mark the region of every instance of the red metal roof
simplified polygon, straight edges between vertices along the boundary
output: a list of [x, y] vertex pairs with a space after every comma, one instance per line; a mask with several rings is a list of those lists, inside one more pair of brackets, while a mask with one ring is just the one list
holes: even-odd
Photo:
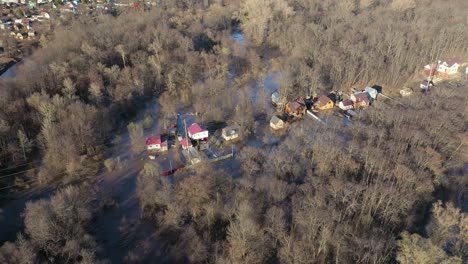
[[148, 137], [146, 140], [146, 145], [160, 145], [161, 143], [161, 137], [159, 136], [151, 136], [153, 137]]
[[183, 138], [181, 141], [181, 145], [185, 148], [190, 147], [191, 145], [191, 143], [186, 139], [188, 138]]
[[194, 135], [202, 132], [206, 130], [203, 130], [197, 123], [193, 123], [188, 129], [188, 132], [192, 135]]
[[459, 63], [459, 59], [457, 58], [454, 58], [450, 59], [444, 62], [446, 63], [448, 67], [452, 67], [454, 64]]

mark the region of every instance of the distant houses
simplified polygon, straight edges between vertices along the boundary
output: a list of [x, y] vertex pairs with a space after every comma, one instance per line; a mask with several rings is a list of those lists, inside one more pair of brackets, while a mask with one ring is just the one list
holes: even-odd
[[437, 78], [446, 78], [452, 75], [457, 74], [460, 66], [460, 60], [457, 58], [451, 58], [453, 59], [445, 60], [440, 60], [435, 64], [429, 64], [424, 67], [425, 76], [430, 79]]
[[456, 58], [445, 61], [439, 61], [439, 64], [438, 69], [439, 75], [452, 75], [457, 73], [458, 71], [459, 65], [460, 67], [459, 60]]

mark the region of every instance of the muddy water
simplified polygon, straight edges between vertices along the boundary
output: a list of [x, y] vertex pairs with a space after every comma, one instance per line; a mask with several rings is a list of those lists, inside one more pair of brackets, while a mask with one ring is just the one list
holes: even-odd
[[12, 78], [16, 76], [16, 71], [19, 65], [19, 63], [16, 63], [10, 67], [4, 72], [0, 75], [0, 79], [3, 78]]
[[[148, 247], [148, 237], [155, 236], [156, 231], [151, 224], [140, 219], [140, 211], [139, 202], [136, 194], [137, 176], [143, 164], [140, 156], [130, 156], [129, 137], [124, 128], [127, 124], [121, 124], [124, 132], [121, 136], [121, 142], [115, 146], [109, 158], [119, 157], [127, 164], [123, 170], [112, 174], [104, 173], [97, 176], [97, 180], [103, 193], [101, 198], [115, 201], [115, 206], [99, 213], [92, 224], [93, 234], [100, 247], [98, 254], [99, 258], [107, 259], [114, 263], [124, 263], [128, 253], [143, 243]], [[0, 246], [5, 241], [13, 241], [17, 233], [21, 231], [23, 227], [21, 215], [25, 207], [26, 202], [49, 196], [53, 192], [50, 190], [46, 192], [28, 194], [16, 200], [9, 202], [0, 208]], [[148, 115], [152, 116], [154, 121], [152, 130], [146, 132], [147, 136], [153, 134], [158, 128], [158, 115], [159, 107], [156, 98], [148, 103], [143, 111], [135, 118], [135, 122], [140, 122]], [[276, 79], [279, 74], [274, 72], [269, 72], [262, 84], [252, 90], [252, 98], [257, 100], [258, 87], [264, 87], [271, 92], [279, 88]], [[243, 32], [238, 30], [233, 32], [232, 38], [241, 44], [248, 45]], [[3, 74], [0, 78], [7, 78], [14, 77], [17, 65], [14, 65]], [[236, 159], [227, 162], [223, 165], [228, 169], [238, 169], [240, 165]], [[259, 140], [255, 139], [247, 144], [253, 146], [260, 147], [265, 144]], [[154, 252], [158, 251], [157, 239], [150, 239]], [[266, 134], [269, 129], [265, 128], [260, 134]], [[148, 257], [156, 253], [148, 253]]]
[[[121, 143], [114, 148], [112, 158], [120, 157], [125, 165], [123, 170], [112, 174], [104, 173], [98, 176], [102, 195], [101, 200], [112, 200], [116, 205], [100, 213], [93, 224], [93, 228], [95, 232], [95, 237], [101, 247], [98, 256], [102, 259], [107, 259], [114, 263], [122, 263], [127, 256], [128, 252], [134, 249], [137, 245], [142, 243], [149, 236], [156, 231], [151, 224], [140, 218], [140, 207], [138, 198], [136, 194], [137, 182], [138, 174], [144, 164], [142, 155], [131, 155], [129, 136], [126, 129], [122, 130], [126, 132], [121, 137]], [[146, 116], [151, 116], [153, 119], [153, 127], [149, 130], [145, 131], [146, 136], [155, 134], [159, 126], [158, 117], [159, 105], [156, 98], [146, 104], [145, 108], [136, 118], [135, 123], [141, 123]]]

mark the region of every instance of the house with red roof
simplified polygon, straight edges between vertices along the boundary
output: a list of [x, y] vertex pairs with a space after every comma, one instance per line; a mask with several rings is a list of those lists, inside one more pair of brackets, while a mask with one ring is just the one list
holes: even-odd
[[457, 73], [460, 66], [460, 60], [457, 58], [451, 58], [453, 59], [445, 60], [440, 60], [435, 64], [426, 65], [424, 68], [425, 73], [426, 77], [434, 78], [438, 77], [442, 78], [446, 78], [450, 75], [453, 75]]
[[187, 128], [188, 133], [188, 137], [194, 140], [205, 140], [208, 138], [209, 134], [208, 130], [202, 129], [200, 125], [196, 123], [193, 123], [192, 125]]
[[456, 74], [458, 71], [459, 65], [460, 67], [459, 60], [456, 58], [454, 58], [449, 60], [443, 61], [439, 61], [438, 64], [438, 73], [446, 76]]
[[184, 150], [189, 148], [193, 146], [192, 145], [190, 141], [191, 140], [186, 139], [188, 138], [183, 138], [181, 141], [182, 150], [183, 148]]
[[167, 151], [168, 149], [168, 144], [167, 140], [162, 140], [161, 136], [157, 135], [159, 136], [152, 136], [147, 138], [146, 141], [147, 150], [152, 151]]

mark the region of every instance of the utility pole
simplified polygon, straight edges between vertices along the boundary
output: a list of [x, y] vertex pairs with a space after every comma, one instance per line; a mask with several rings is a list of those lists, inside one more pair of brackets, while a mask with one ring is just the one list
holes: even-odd
[[190, 149], [188, 135], [188, 133], [186, 125], [186, 121], [184, 118], [184, 124], [186, 135], [185, 133], [186, 138], [185, 138], [187, 142], [187, 146], [188, 156], [190, 164], [193, 162], [191, 162]]

